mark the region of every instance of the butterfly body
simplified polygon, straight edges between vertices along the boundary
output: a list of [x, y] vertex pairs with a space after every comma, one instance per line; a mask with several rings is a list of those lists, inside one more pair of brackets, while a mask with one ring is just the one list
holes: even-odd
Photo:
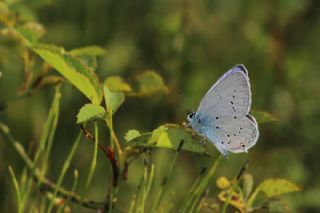
[[251, 103], [251, 97], [250, 84], [247, 71], [243, 65], [237, 65], [224, 74], [210, 89], [202, 100], [196, 112], [192, 112], [188, 114], [187, 118], [193, 128], [197, 133], [211, 141], [224, 156], [227, 156], [229, 152], [237, 153], [242, 152], [247, 152], [257, 141], [259, 134], [258, 127], [254, 117], [249, 114]]

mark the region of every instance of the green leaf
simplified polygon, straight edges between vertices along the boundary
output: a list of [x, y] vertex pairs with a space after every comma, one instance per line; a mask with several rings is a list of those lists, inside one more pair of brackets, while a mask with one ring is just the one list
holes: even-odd
[[101, 56], [105, 54], [106, 54], [106, 50], [98, 46], [86, 46], [88, 47], [84, 47], [73, 49], [70, 52], [69, 50], [70, 55], [75, 56]]
[[82, 107], [77, 115], [77, 122], [78, 124], [81, 123], [96, 119], [101, 118], [99, 119], [104, 119], [105, 115], [106, 117], [106, 112], [104, 108], [101, 106], [97, 104], [87, 104]]
[[106, 78], [105, 83], [111, 91], [117, 91], [128, 92], [132, 91], [132, 89], [130, 85], [124, 81], [121, 77], [117, 76], [113, 76]]
[[130, 130], [126, 133], [125, 138], [125, 140], [128, 142], [134, 139], [135, 138], [139, 137], [140, 136], [141, 136], [140, 132], [136, 130]]
[[168, 93], [168, 89], [164, 83], [162, 77], [155, 72], [156, 71], [149, 70], [147, 71], [146, 71], [137, 76], [138, 90], [135, 94], [134, 92], [133, 95], [140, 96], [151, 96], [157, 94], [163, 94]]
[[253, 179], [252, 175], [250, 174], [245, 174], [243, 177], [243, 195], [245, 200], [247, 200], [247, 199], [250, 195], [252, 191], [254, 182]]
[[98, 46], [86, 46], [88, 47], [77, 48], [70, 51], [69, 52], [70, 55], [75, 57], [88, 66], [94, 70], [97, 68], [97, 56], [100, 56], [106, 54], [106, 50]]
[[300, 188], [295, 184], [285, 179], [269, 179], [265, 181], [258, 186], [257, 189], [258, 190], [264, 193], [268, 198], [291, 192], [300, 191]]
[[145, 133], [128, 141], [132, 146], [138, 146], [158, 148], [166, 148], [176, 150], [179, 148], [181, 141], [183, 141], [183, 145], [181, 148], [188, 151], [200, 153], [206, 153], [206, 149], [199, 141], [195, 140], [192, 136], [192, 132], [185, 128], [181, 126], [174, 124], [166, 124], [161, 126], [156, 129], [151, 133]]
[[121, 92], [111, 92], [107, 86], [105, 84], [103, 88], [104, 92], [104, 96], [107, 108], [108, 113], [111, 115], [113, 115], [118, 109], [122, 104], [124, 102], [125, 98], [124, 94]]
[[256, 120], [259, 124], [268, 122], [272, 122], [277, 120], [274, 116], [269, 113], [265, 111], [259, 110], [251, 110], [251, 114], [255, 117]]
[[273, 200], [267, 201], [267, 202], [263, 204], [263, 209], [265, 209], [269, 212], [279, 212], [277, 213], [289, 212], [287, 213], [291, 212], [287, 204], [281, 201], [282, 200], [275, 199], [271, 199]]
[[62, 49], [54, 46], [40, 45], [35, 45], [32, 49], [42, 58], [49, 64], [53, 67], [68, 80], [86, 96], [92, 103], [99, 104], [102, 99], [102, 90], [100, 86], [98, 78], [93, 71], [79, 61], [68, 54]]
[[40, 23], [34, 22], [29, 22], [20, 27], [19, 27], [16, 29], [24, 39], [26, 39], [28, 44], [34, 44], [44, 35], [46, 30], [45, 29]]

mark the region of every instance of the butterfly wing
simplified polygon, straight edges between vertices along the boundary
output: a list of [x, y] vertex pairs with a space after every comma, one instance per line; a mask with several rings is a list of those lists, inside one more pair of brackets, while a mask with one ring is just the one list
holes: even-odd
[[209, 140], [213, 141], [217, 148], [223, 155], [227, 155], [229, 151], [234, 153], [247, 152], [251, 147], [255, 145], [257, 141], [259, 136], [259, 132], [257, 124], [254, 118], [250, 115], [245, 116], [241, 116], [223, 115], [220, 119], [215, 121], [211, 123], [206, 134]]
[[204, 97], [200, 103], [199, 107], [197, 111], [201, 114], [205, 113], [206, 115], [215, 117], [217, 114], [222, 115], [238, 114], [239, 115], [247, 115], [250, 110], [251, 103], [251, 99], [250, 84], [246, 68], [242, 65], [237, 65], [224, 74], [210, 89]]
[[217, 148], [223, 155], [227, 155], [229, 151], [234, 153], [245, 152], [255, 144], [259, 135], [258, 127], [255, 120], [249, 113], [251, 105], [251, 97], [250, 84], [246, 68], [242, 65], [237, 65], [224, 74], [211, 88], [202, 100], [198, 109], [197, 113], [200, 120], [204, 120], [206, 125], [205, 132], [205, 136], [214, 143]]

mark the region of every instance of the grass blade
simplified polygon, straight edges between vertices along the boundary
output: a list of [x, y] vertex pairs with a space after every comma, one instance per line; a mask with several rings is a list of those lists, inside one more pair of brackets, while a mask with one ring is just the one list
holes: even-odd
[[11, 167], [11, 166], [8, 167], [13, 183], [16, 194], [18, 206], [18, 212], [21, 213], [22, 213], [24, 208], [23, 207], [21, 200], [21, 197], [20, 190], [18, 182], [16, 178], [16, 176], [12, 168]]
[[51, 201], [49, 205], [48, 212], [51, 212], [52, 209], [54, 204], [54, 201], [57, 195], [59, 189], [64, 179], [65, 175], [67, 171], [70, 166], [70, 164], [75, 153], [81, 140], [82, 132], [81, 130], [77, 137], [66, 160], [65, 161], [59, 176], [58, 180], [56, 184], [56, 187], [53, 194], [53, 199], [51, 199]]
[[99, 142], [98, 135], [99, 137], [98, 130], [98, 126], [97, 121], [94, 122], [95, 136], [95, 141], [94, 145], [93, 156], [91, 162], [89, 173], [86, 181], [86, 186], [87, 188], [90, 184], [92, 180], [93, 174], [95, 170], [97, 161], [98, 147], [98, 140]]

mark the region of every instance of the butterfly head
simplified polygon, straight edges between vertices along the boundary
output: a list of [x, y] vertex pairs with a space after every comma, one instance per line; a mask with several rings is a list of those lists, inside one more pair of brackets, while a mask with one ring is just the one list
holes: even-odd
[[187, 114], [187, 118], [189, 122], [193, 120], [195, 117], [195, 112], [188, 112]]

